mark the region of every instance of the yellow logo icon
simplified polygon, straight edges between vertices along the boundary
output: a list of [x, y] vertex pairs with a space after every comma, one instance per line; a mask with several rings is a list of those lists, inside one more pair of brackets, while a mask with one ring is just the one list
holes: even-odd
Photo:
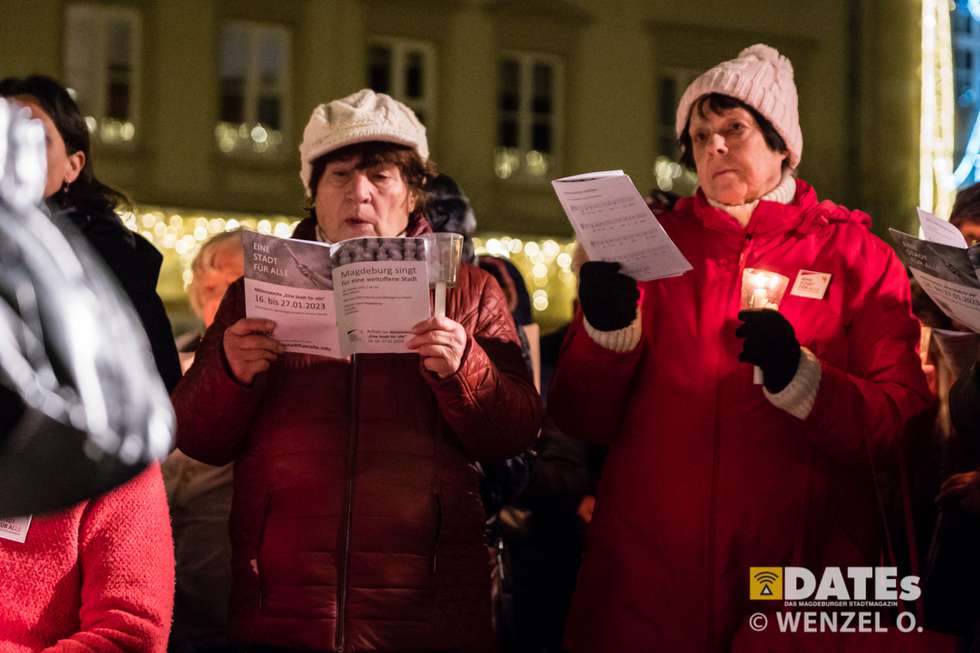
[[783, 571], [782, 567], [750, 567], [749, 578], [750, 600], [782, 600], [783, 594]]

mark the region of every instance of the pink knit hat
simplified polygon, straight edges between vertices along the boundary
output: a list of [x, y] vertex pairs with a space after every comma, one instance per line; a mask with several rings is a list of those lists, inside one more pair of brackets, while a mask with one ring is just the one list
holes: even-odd
[[785, 142], [789, 151], [788, 164], [795, 169], [801, 160], [803, 141], [799, 122], [797, 90], [793, 80], [793, 68], [789, 60], [772, 47], [762, 44], [756, 44], [741, 51], [738, 58], [720, 63], [695, 79], [685, 91], [679, 103], [676, 116], [676, 134], [680, 138], [688, 122], [692, 106], [702, 95], [717, 93], [733, 97], [751, 106], [770, 122]]

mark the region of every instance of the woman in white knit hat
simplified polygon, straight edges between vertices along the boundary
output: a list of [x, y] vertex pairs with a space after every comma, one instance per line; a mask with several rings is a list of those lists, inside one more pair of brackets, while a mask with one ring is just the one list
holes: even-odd
[[[516, 332], [501, 290], [487, 273], [464, 263], [447, 300], [447, 317], [434, 317], [417, 325], [407, 345], [419, 354], [359, 356], [356, 372], [349, 360], [284, 353], [269, 321], [244, 318], [243, 282], [231, 285], [188, 373], [174, 393], [181, 450], [211, 465], [235, 462], [231, 533], [233, 557], [229, 634], [249, 651], [490, 651], [493, 647], [488, 566], [477, 477], [470, 462], [505, 460], [527, 447], [536, 436], [543, 410], [521, 355]], [[421, 212], [425, 180], [431, 171], [424, 128], [409, 108], [386, 95], [365, 90], [315, 108], [300, 146], [301, 178], [310, 201], [310, 217], [299, 224], [293, 237], [330, 242], [361, 236], [385, 237], [416, 236], [430, 230]]]
[[[565, 644], [573, 651], [725, 651], [751, 615], [782, 604], [750, 599], [751, 567], [807, 566], [819, 576], [825, 566], [875, 565], [879, 560], [878, 520], [869, 453], [878, 456], [895, 444], [907, 421], [931, 403], [917, 357], [918, 325], [909, 312], [909, 286], [900, 261], [869, 229], [870, 216], [818, 198], [814, 188], [796, 177], [803, 145], [791, 62], [761, 43], [704, 73], [683, 93], [675, 123], [685, 162], [696, 169], [700, 185], [694, 197], [682, 199], [660, 221], [694, 267], [682, 277], [639, 283], [619, 272], [617, 262], [588, 262], [581, 268], [580, 313], [572, 325], [552, 386], [549, 410], [567, 434], [610, 443]], [[740, 311], [744, 271], [750, 268], [783, 275], [790, 281], [778, 310]], [[782, 586], [773, 580], [758, 591], [775, 599]], [[753, 365], [762, 370], [763, 385], [753, 383]]]

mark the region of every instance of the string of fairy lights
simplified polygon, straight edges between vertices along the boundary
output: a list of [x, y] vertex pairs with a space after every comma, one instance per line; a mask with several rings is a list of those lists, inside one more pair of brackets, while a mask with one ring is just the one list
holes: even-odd
[[920, 119], [919, 206], [943, 217], [948, 216], [956, 191], [953, 162], [954, 136], [954, 77], [950, 15], [950, 5], [948, 0], [922, 0], [921, 51], [921, 110]]
[[[280, 215], [260, 216], [222, 212], [188, 211], [158, 207], [141, 207], [137, 211], [121, 213], [121, 218], [129, 228], [145, 237], [160, 250], [164, 258], [158, 291], [168, 306], [182, 307], [186, 299], [186, 287], [192, 281], [191, 263], [203, 243], [218, 233], [243, 228], [280, 237], [289, 237], [300, 220], [294, 217]], [[571, 269], [575, 244], [571, 239], [547, 238], [521, 238], [499, 234], [482, 234], [473, 239], [477, 254], [508, 258], [522, 274], [531, 297], [535, 320], [547, 328], [558, 325], [569, 319], [576, 290], [575, 276]]]

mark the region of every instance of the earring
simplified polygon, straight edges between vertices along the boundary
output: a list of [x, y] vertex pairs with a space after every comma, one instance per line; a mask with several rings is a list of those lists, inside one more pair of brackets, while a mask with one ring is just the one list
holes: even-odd
[[70, 189], [70, 182], [66, 181], [65, 181], [63, 186], [62, 189], [62, 193], [67, 195]]

